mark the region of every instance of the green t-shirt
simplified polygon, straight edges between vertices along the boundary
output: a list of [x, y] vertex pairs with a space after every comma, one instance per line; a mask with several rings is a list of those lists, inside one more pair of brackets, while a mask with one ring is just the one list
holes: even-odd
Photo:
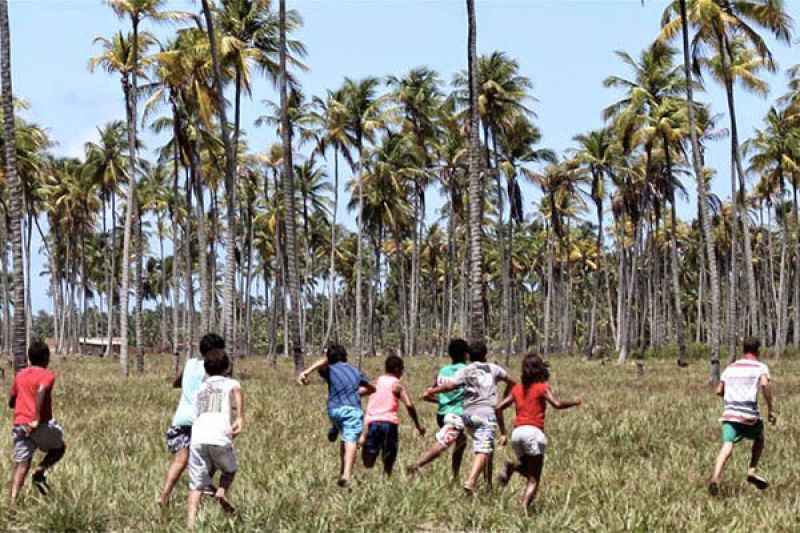
[[[463, 411], [463, 405], [464, 391], [462, 386], [451, 391], [438, 394], [438, 409], [437, 413], [440, 415], [445, 415], [449, 414], [462, 415]], [[451, 379], [457, 372], [466, 367], [464, 363], [459, 363], [446, 366], [441, 369], [437, 378], [437, 384], [441, 384], [446, 380]]]

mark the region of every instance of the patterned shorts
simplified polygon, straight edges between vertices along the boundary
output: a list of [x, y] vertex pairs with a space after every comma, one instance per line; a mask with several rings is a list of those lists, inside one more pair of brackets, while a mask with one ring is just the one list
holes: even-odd
[[463, 435], [464, 429], [464, 423], [462, 417], [454, 414], [448, 414], [443, 417], [441, 428], [436, 434], [436, 440], [441, 446], [448, 447], [454, 444]]
[[463, 415], [463, 417], [465, 430], [473, 441], [473, 452], [477, 454], [490, 454], [494, 452], [495, 438], [498, 428], [497, 422], [494, 416]]
[[166, 433], [166, 443], [168, 451], [172, 454], [175, 454], [184, 449], [190, 448], [192, 428], [191, 426], [170, 426]]
[[36, 450], [41, 450], [46, 452], [64, 448], [63, 429], [56, 421], [52, 420], [47, 423], [39, 426], [32, 432], [28, 433], [26, 425], [15, 425], [12, 429], [12, 435], [14, 447], [13, 456], [15, 463], [25, 463], [31, 460]]

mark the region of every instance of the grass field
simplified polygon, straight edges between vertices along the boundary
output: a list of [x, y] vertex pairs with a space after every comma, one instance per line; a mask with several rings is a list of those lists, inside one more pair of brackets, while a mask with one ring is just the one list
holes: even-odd
[[[536, 512], [526, 518], [518, 512], [517, 499], [522, 481], [517, 478], [507, 490], [483, 488], [476, 499], [468, 499], [449, 480], [449, 460], [440, 460], [412, 482], [399, 472], [391, 481], [380, 480], [379, 471], [357, 470], [351, 491], [336, 488], [337, 448], [326, 441], [325, 386], [318, 378], [306, 389], [292, 385], [290, 364], [282, 361], [276, 370], [253, 358], [236, 367], [246, 395], [247, 425], [237, 444], [241, 470], [231, 496], [241, 515], [229, 520], [210, 504], [201, 511], [199, 531], [514, 531], [547, 529], [557, 531], [669, 531], [797, 531], [800, 526], [798, 394], [800, 362], [770, 361], [781, 415], [777, 427], [768, 429], [762, 472], [773, 486], [761, 495], [743, 481], [749, 451], [740, 445], [729, 468], [718, 500], [709, 499], [704, 486], [718, 447], [720, 403], [705, 385], [707, 366], [699, 361], [683, 372], [667, 362], [648, 361], [644, 377], [638, 378], [635, 368], [566, 359], [553, 360], [553, 388], [564, 397], [583, 396], [585, 406], [567, 412], [549, 412], [547, 427], [550, 443]], [[186, 485], [183, 479], [167, 512], [161, 515], [154, 504], [168, 461], [163, 436], [177, 402], [177, 391], [168, 386], [169, 359], [160, 364], [152, 357], [146, 376], [120, 379], [115, 363], [92, 359], [55, 360], [52, 365], [57, 374], [55, 413], [66, 429], [68, 454], [51, 474], [52, 496], [45, 502], [27, 485], [15, 521], [1, 528], [8, 531], [178, 531], [183, 528]], [[433, 405], [418, 402], [429, 435], [421, 440], [406, 418], [401, 428], [400, 468], [430, 444], [435, 426]], [[406, 378], [416, 398], [422, 393], [439, 361], [409, 360]], [[2, 476], [10, 475], [10, 435], [2, 447]], [[366, 371], [374, 378], [383, 362], [368, 361]], [[499, 451], [500, 458], [511, 453], [510, 447]], [[517, 376], [518, 363], [510, 369]]]

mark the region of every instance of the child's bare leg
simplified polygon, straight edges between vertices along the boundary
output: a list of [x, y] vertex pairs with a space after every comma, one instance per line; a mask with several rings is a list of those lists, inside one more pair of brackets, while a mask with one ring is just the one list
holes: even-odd
[[357, 453], [357, 442], [345, 442], [343, 447], [344, 455], [343, 459], [344, 459], [342, 475], [341, 479], [345, 482], [349, 482], [352, 476], [352, 473]]
[[235, 508], [231, 505], [227, 499], [228, 494], [237, 472], [222, 472], [220, 479], [220, 484], [215, 493], [215, 498], [222, 507], [224, 511], [230, 514], [235, 513]]
[[492, 486], [492, 481], [494, 458], [494, 453], [490, 453], [488, 456], [484, 473], [484, 477], [487, 484], [490, 489]]
[[416, 474], [418, 470], [434, 461], [446, 451], [448, 447], [437, 442], [436, 444], [426, 451], [422, 458], [414, 464], [408, 467], [407, 472], [410, 475]]
[[725, 466], [732, 453], [734, 445], [730, 442], [725, 442], [722, 446], [716, 460], [715, 466], [710, 483], [719, 483], [721, 479], [722, 473]]
[[540, 485], [540, 480], [543, 467], [543, 454], [538, 456], [528, 457], [524, 458], [522, 467], [527, 477], [527, 483], [526, 488], [523, 494], [522, 502], [523, 510], [527, 511], [528, 508], [536, 496]]
[[340, 478], [343, 477], [344, 472], [345, 458], [345, 446], [344, 442], [340, 442], [340, 469], [339, 474]]
[[23, 486], [31, 465], [30, 460], [29, 461], [16, 463], [13, 470], [10, 488], [9, 508], [14, 508], [19, 492]]
[[192, 531], [195, 527], [196, 519], [200, 500], [202, 495], [201, 491], [197, 490], [191, 490], [188, 495], [187, 510], [187, 528]]
[[456, 480], [459, 478], [460, 470], [466, 448], [466, 439], [462, 434], [456, 442], [455, 447], [453, 451], [451, 463], [452, 469], [453, 479]]
[[475, 453], [471, 471], [467, 480], [464, 485], [464, 488], [470, 491], [474, 490], [479, 477], [489, 460], [489, 454], [483, 453]]
[[45, 471], [51, 468], [65, 456], [66, 446], [62, 446], [62, 447], [48, 451], [34, 472], [34, 474], [39, 475], [44, 474]]
[[185, 470], [188, 462], [189, 452], [189, 448], [185, 448], [178, 451], [174, 456], [166, 474], [164, 483], [159, 500], [160, 505], [166, 505], [176, 484]]
[[751, 457], [749, 466], [748, 471], [748, 475], [755, 475], [764, 447], [765, 441], [763, 433], [758, 439], [754, 440], [751, 453]]

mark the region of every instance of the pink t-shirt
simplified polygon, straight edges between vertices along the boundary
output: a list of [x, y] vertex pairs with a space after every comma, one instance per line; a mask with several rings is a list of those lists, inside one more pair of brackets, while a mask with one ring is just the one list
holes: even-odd
[[366, 413], [366, 423], [377, 422], [387, 422], [399, 425], [399, 418], [398, 414], [399, 404], [398, 399], [394, 392], [395, 386], [399, 381], [397, 377], [390, 375], [383, 375], [377, 379], [376, 386], [376, 392], [369, 397]]

